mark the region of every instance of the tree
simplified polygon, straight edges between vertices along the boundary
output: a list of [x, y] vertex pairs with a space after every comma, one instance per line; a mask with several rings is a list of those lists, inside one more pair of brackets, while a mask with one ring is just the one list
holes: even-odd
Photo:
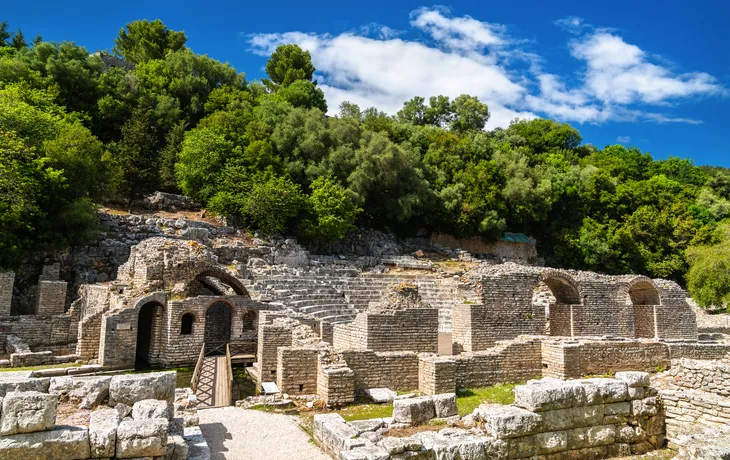
[[125, 124], [122, 128], [122, 136], [120, 141], [114, 146], [113, 159], [120, 172], [118, 190], [121, 195], [129, 200], [130, 206], [132, 201], [146, 194], [156, 190], [159, 184], [159, 159], [155, 147], [157, 140], [154, 126], [150, 124], [147, 112], [136, 112]]
[[305, 200], [299, 185], [294, 183], [286, 177], [274, 177], [267, 179], [260, 179], [255, 182], [244, 202], [243, 213], [248, 220], [266, 233], [271, 234], [284, 232], [289, 226], [289, 222], [300, 213], [304, 206]]
[[311, 195], [309, 199], [309, 204], [314, 215], [313, 219], [305, 223], [305, 232], [310, 236], [330, 241], [342, 239], [348, 230], [353, 229], [356, 218], [363, 210], [354, 204], [346, 189], [330, 178], [322, 176], [316, 179], [311, 185]]
[[11, 46], [9, 41], [12, 37], [12, 33], [8, 32], [8, 25], [7, 21], [2, 21], [4, 22], [0, 22], [0, 47]]
[[288, 86], [282, 87], [277, 93], [280, 97], [295, 107], [312, 108], [317, 108], [326, 114], [327, 106], [323, 91], [315, 86], [314, 82], [303, 80], [297, 80]]
[[136, 64], [155, 59], [163, 59], [169, 52], [173, 52], [183, 49], [188, 38], [183, 31], [175, 31], [167, 28], [161, 20], [157, 19], [153, 21], [143, 20], [137, 20], [127, 24], [124, 28], [120, 29], [118, 36], [115, 40], [115, 46], [112, 50], [115, 54], [132, 63]]
[[302, 80], [311, 81], [315, 68], [311, 61], [311, 56], [309, 51], [305, 51], [295, 44], [284, 44], [278, 46], [268, 61], [265, 69], [269, 79], [264, 79], [264, 82], [269, 89], [273, 90], [290, 85], [298, 80]]
[[489, 118], [489, 113], [487, 105], [481, 102], [477, 97], [464, 94], [456, 98], [451, 104], [451, 109], [453, 113], [453, 119], [450, 124], [450, 129], [457, 132], [462, 133], [470, 131], [482, 130]]
[[21, 30], [20, 31], [20, 27], [14, 35], [10, 44], [14, 49], [20, 50], [27, 47], [27, 44], [25, 40]]
[[720, 306], [727, 308], [730, 303], [730, 221], [726, 221], [717, 228], [714, 237], [716, 244], [692, 247], [687, 252], [690, 268], [687, 274], [688, 287], [692, 296], [701, 307]]

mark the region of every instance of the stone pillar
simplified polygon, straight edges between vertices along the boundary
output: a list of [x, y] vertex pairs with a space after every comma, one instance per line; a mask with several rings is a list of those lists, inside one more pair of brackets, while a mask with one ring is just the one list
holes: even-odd
[[65, 313], [65, 307], [67, 283], [63, 281], [39, 281], [38, 288], [38, 294], [37, 315], [60, 315]]
[[260, 324], [259, 329], [257, 359], [257, 365], [259, 373], [259, 383], [276, 381], [278, 355], [277, 351], [279, 347], [290, 347], [292, 343], [292, 332], [290, 327], [267, 324]]
[[5, 316], [10, 316], [14, 281], [15, 273], [11, 271], [6, 272], [0, 272], [0, 317]]
[[453, 358], [429, 356], [419, 356], [419, 391], [425, 394], [430, 395], [445, 393], [453, 393], [456, 389], [456, 362]]

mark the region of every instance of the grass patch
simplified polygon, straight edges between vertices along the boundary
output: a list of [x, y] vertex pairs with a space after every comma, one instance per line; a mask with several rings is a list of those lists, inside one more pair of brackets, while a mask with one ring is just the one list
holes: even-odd
[[194, 367], [180, 367], [178, 368], [152, 369], [145, 369], [125, 372], [125, 374], [142, 374], [146, 373], [159, 372], [176, 371], [176, 388], [185, 388], [190, 387], [191, 380], [194, 372]]
[[391, 417], [393, 408], [392, 404], [357, 404], [351, 405], [345, 407], [338, 412], [346, 421], [365, 420], [367, 419]]
[[23, 367], [18, 367], [0, 368], [0, 372], [30, 371], [39, 370], [50, 369], [63, 368], [80, 367], [82, 364], [70, 363], [65, 363], [61, 364], [52, 364], [35, 366]]
[[459, 415], [463, 416], [472, 413], [481, 403], [512, 404], [514, 401], [514, 389], [517, 384], [499, 384], [482, 388], [457, 390], [457, 406]]

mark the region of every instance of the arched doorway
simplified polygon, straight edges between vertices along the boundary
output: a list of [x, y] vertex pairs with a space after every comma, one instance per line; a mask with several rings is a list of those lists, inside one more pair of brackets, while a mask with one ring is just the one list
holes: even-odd
[[147, 369], [157, 364], [157, 360], [160, 350], [162, 339], [161, 334], [163, 327], [163, 317], [164, 307], [158, 302], [153, 301], [145, 304], [140, 308], [138, 319], [135, 364], [135, 369]]
[[206, 348], [206, 352], [221, 351], [225, 354], [225, 349], [224, 345], [230, 341], [232, 320], [232, 307], [228, 304], [219, 300], [210, 305], [205, 314], [205, 323], [204, 340]]
[[552, 336], [572, 336], [574, 332], [573, 306], [581, 304], [581, 300], [577, 289], [571, 281], [558, 276], [546, 276], [535, 288], [533, 292], [533, 310], [542, 312], [544, 310], [545, 324], [544, 334]]
[[628, 301], [633, 309], [634, 323], [634, 336], [637, 338], [656, 338], [655, 306], [660, 305], [660, 298], [657, 290], [649, 280], [641, 280], [632, 284], [628, 290]]

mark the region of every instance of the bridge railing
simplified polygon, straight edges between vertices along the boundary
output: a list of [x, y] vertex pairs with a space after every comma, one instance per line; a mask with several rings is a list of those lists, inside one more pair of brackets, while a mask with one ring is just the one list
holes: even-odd
[[197, 389], [201, 374], [205, 357], [205, 343], [201, 348], [201, 350], [191, 380], [191, 388], [194, 393]]
[[229, 405], [233, 405], [233, 397], [232, 393], [233, 379], [232, 365], [231, 358], [230, 345], [226, 343], [226, 365], [227, 375], [228, 393], [230, 396], [231, 400], [229, 401]]

